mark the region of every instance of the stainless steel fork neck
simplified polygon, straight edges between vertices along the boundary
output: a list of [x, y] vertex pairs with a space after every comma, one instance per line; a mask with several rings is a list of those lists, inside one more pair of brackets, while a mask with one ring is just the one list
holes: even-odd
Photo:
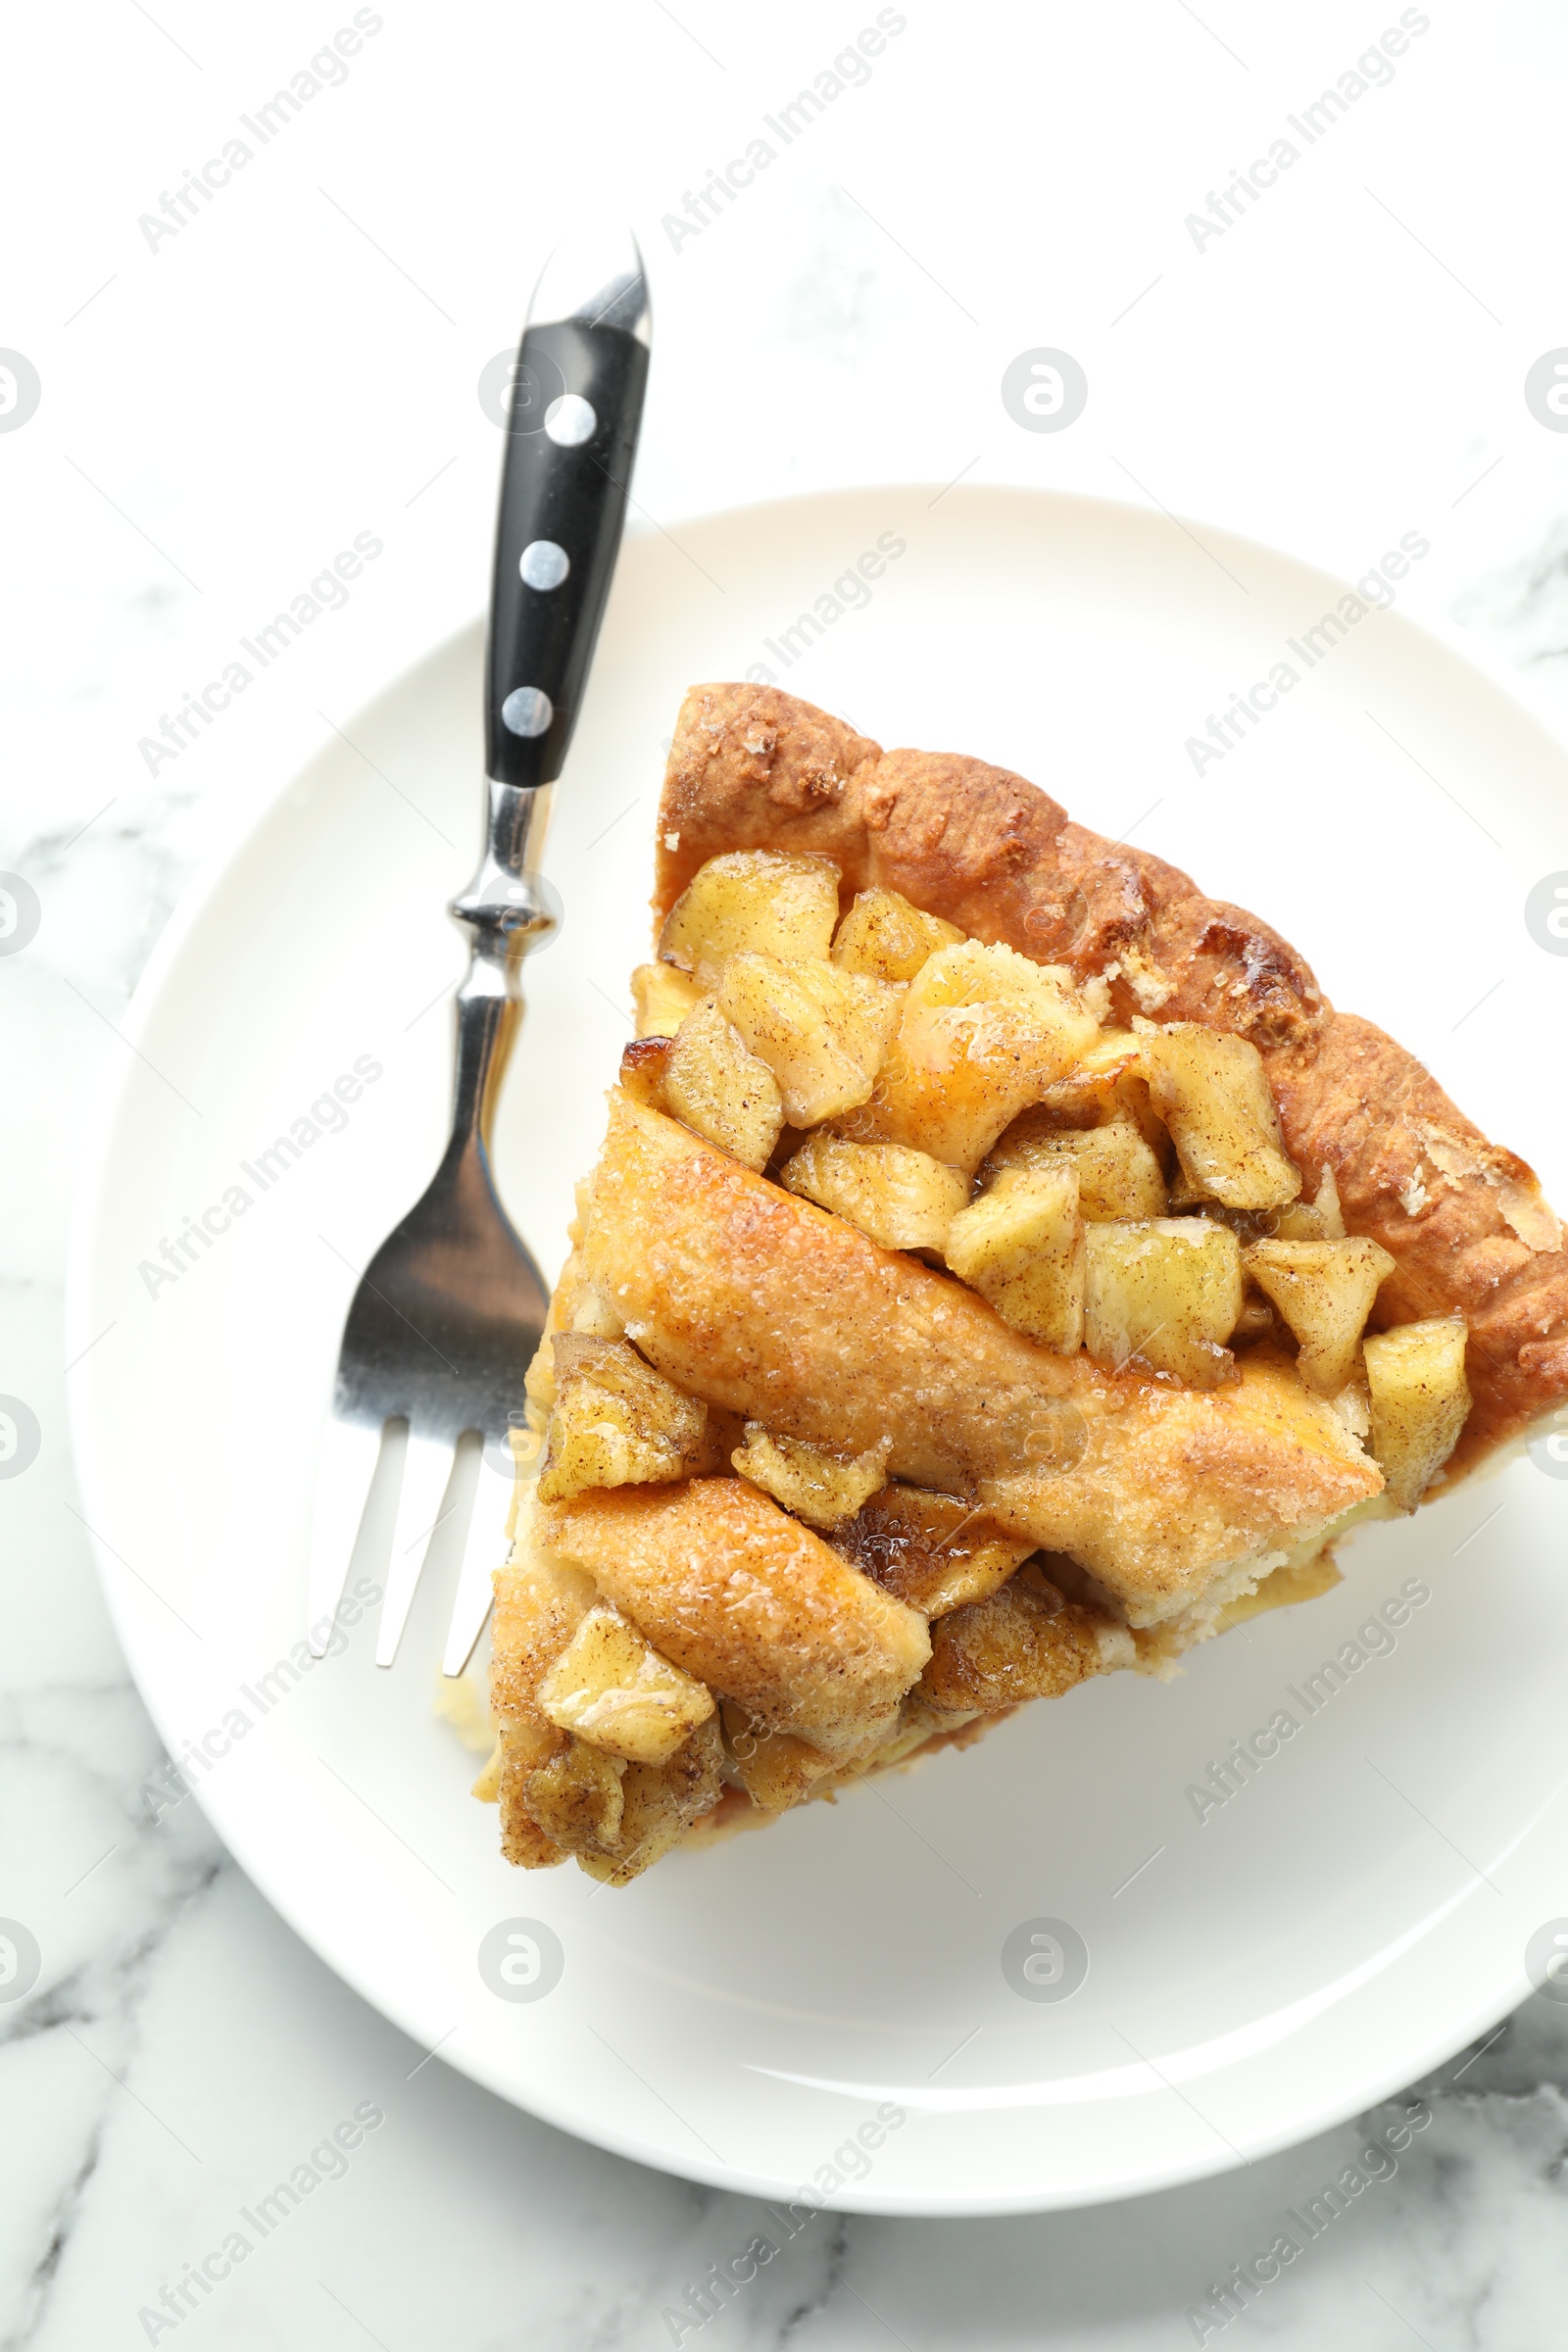
[[450, 903], [449, 913], [468, 930], [471, 944], [468, 967], [456, 992], [456, 1050], [454, 1132], [448, 1159], [475, 1152], [486, 1157], [493, 1113], [521, 1011], [520, 964], [523, 957], [552, 934], [558, 921], [541, 889], [538, 871], [554, 789], [549, 785], [527, 790], [491, 779], [486, 846], [477, 872], [466, 890]]
[[555, 918], [538, 887], [538, 873], [554, 792], [552, 783], [528, 790], [493, 779], [488, 782], [488, 818], [486, 844], [479, 867], [470, 884], [448, 906], [452, 915], [471, 930], [476, 956], [489, 936], [505, 942], [508, 959], [514, 961], [539, 944], [555, 928]]

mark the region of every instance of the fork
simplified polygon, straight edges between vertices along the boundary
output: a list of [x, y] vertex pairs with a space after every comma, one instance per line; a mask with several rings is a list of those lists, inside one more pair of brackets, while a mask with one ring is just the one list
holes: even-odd
[[[378, 1667], [393, 1663], [436, 1529], [458, 1505], [448, 1501], [459, 1442], [472, 1431], [489, 1453], [503, 1452], [549, 1304], [541, 1274], [499, 1200], [489, 1158], [494, 1112], [521, 1014], [520, 961], [558, 928], [555, 894], [539, 869], [553, 788], [564, 762], [618, 551], [647, 375], [651, 323], [644, 269], [634, 239], [624, 232], [612, 252], [593, 236], [569, 241], [551, 258], [536, 289], [512, 372], [486, 658], [487, 841], [476, 875], [448, 910], [470, 935], [469, 965], [456, 992], [456, 1059], [452, 1136], [430, 1187], [370, 1258], [349, 1306], [318, 1468], [308, 1585], [308, 1642], [320, 1656], [330, 1636], [388, 1423], [406, 1422], [408, 1438], [375, 1651]], [[482, 1488], [469, 1524], [442, 1662], [448, 1677], [463, 1672], [490, 1610], [492, 1575], [504, 1539], [485, 1511]]]

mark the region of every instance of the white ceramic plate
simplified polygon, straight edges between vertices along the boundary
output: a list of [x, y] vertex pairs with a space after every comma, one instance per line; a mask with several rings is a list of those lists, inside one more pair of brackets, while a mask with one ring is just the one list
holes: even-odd
[[[183, 904], [137, 993], [126, 1070], [78, 1227], [72, 1307], [79, 1465], [115, 1620], [158, 1724], [216, 1824], [260, 1887], [321, 1956], [416, 2039], [505, 2097], [612, 2149], [705, 2180], [894, 2213], [1004, 2212], [1122, 2196], [1219, 2169], [1320, 2130], [1413, 2079], [1524, 1997], [1528, 1936], [1568, 1906], [1559, 1788], [1568, 1695], [1568, 1585], [1559, 1573], [1568, 1487], [1529, 1461], [1347, 1547], [1343, 1589], [1210, 1645], [1168, 1688], [1121, 1675], [1015, 1718], [980, 1745], [706, 1852], [676, 1855], [627, 1891], [505, 1867], [466, 1751], [432, 1707], [452, 1569], [427, 1579], [394, 1671], [376, 1672], [363, 1631], [342, 1654], [299, 1673], [311, 1463], [354, 1271], [426, 1182], [445, 1133], [451, 986], [461, 955], [442, 903], [472, 867], [479, 816], [478, 629], [398, 680], [262, 812], [245, 841]], [[1540, 1061], [1568, 1008], [1568, 965], [1531, 941], [1521, 911], [1528, 887], [1568, 861], [1568, 759], [1495, 684], [1396, 614], [1368, 614], [1311, 671], [1284, 650], [1346, 591], [1279, 555], [1139, 512], [1019, 491], [834, 494], [712, 518], [627, 543], [549, 854], [568, 912], [562, 942], [528, 968], [529, 1017], [502, 1114], [498, 1163], [515, 1218], [552, 1273], [623, 1038], [625, 975], [644, 951], [651, 829], [663, 754], [684, 686], [758, 664], [885, 742], [957, 748], [1020, 769], [1108, 835], [1131, 832], [1298, 941], [1334, 998], [1383, 1021], [1565, 1198], [1565, 1103]], [[1064, 2000], [1024, 1999], [1003, 1972], [1004, 1944], [1038, 1920], [1066, 1922], [1088, 1950], [1088, 1978]], [[519, 1919], [560, 1939], [563, 1974], [543, 1998], [500, 1998], [480, 1971], [483, 1939]], [[1284, 658], [1302, 677], [1238, 749], [1197, 774], [1185, 741]], [[1430, 1594], [1312, 1716], [1291, 1695], [1411, 1578]], [[1301, 1728], [1237, 1795], [1200, 1820], [1188, 1788], [1282, 1707]], [[156, 1296], [140, 1267], [236, 1185], [250, 1203]], [[816, 609], [823, 635], [788, 664], [767, 644]], [[329, 1090], [357, 1065], [378, 1069], [333, 1132]], [[861, 605], [845, 575], [878, 542], [891, 559]], [[885, 2101], [906, 2115], [867, 2155], [850, 2145]], [[303, 1148], [263, 1190], [259, 1155], [296, 1131]]]

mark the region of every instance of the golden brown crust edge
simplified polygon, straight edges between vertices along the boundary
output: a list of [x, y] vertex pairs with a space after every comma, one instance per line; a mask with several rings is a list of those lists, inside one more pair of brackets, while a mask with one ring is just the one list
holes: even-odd
[[1561, 1230], [1525, 1162], [1488, 1142], [1410, 1054], [1370, 1023], [1332, 1007], [1298, 953], [1249, 911], [1204, 898], [1190, 877], [1154, 857], [1079, 828], [1049, 795], [1020, 777], [968, 757], [882, 749], [835, 717], [771, 687], [725, 683], [694, 686], [683, 700], [661, 803], [655, 906], [661, 919], [703, 861], [720, 852], [765, 847], [832, 856], [852, 892], [880, 882], [980, 938], [1109, 982], [1115, 1016], [1190, 1020], [1250, 1037], [1266, 1059], [1292, 1155], [1310, 1173], [1331, 1164], [1349, 1230], [1375, 1237], [1396, 1259], [1373, 1316], [1379, 1326], [1458, 1310], [1467, 1317], [1472, 1411], [1447, 1475], [1451, 1480], [1526, 1430], [1568, 1394], [1568, 1262]]

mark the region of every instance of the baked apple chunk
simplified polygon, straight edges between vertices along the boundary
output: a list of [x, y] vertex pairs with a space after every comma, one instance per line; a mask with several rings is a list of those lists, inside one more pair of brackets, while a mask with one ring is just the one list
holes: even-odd
[[491, 1687], [500, 1746], [476, 1792], [498, 1797], [507, 1858], [624, 1885], [662, 1857], [979, 1736], [1023, 1705], [1125, 1669], [1162, 1676], [1193, 1642], [1335, 1583], [1334, 1540], [1354, 1521], [1416, 1506], [1546, 1417], [1568, 1390], [1568, 1267], [1559, 1227], [1524, 1163], [1485, 1142], [1400, 1048], [1331, 1006], [1286, 943], [1143, 853], [1096, 840], [1024, 781], [975, 761], [882, 751], [835, 719], [765, 687], [694, 688], [674, 736], [659, 821], [656, 956], [633, 971], [636, 1023], [526, 1396], [542, 1444], [520, 1469], [512, 1553], [498, 1577]]

